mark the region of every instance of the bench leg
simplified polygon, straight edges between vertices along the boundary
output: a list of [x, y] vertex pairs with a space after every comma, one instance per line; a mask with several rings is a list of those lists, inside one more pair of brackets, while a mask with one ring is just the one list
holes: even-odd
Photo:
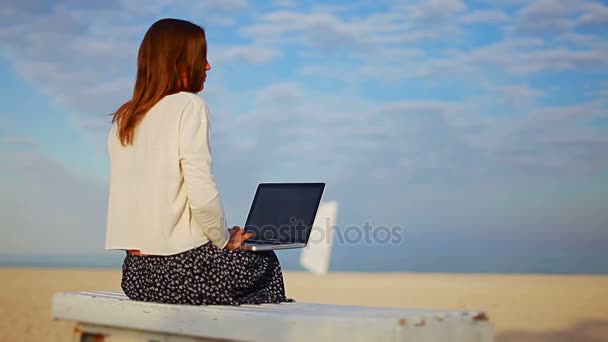
[[83, 333], [80, 338], [80, 342], [103, 342], [104, 340], [104, 336], [99, 334], [95, 334]]
[[105, 338], [106, 337], [102, 334], [89, 333], [82, 331], [78, 326], [74, 328], [73, 341], [76, 342], [104, 342]]

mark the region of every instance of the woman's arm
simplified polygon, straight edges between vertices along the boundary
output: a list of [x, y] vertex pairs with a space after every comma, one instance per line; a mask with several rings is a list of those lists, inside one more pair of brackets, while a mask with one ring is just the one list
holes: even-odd
[[188, 196], [193, 217], [204, 227], [205, 234], [213, 244], [220, 248], [224, 248], [230, 239], [230, 235], [226, 223], [224, 211], [212, 169], [212, 160], [210, 148], [210, 133], [208, 109], [206, 104], [198, 95], [191, 94], [190, 102], [182, 113], [179, 138], [180, 162], [184, 174], [185, 188]]

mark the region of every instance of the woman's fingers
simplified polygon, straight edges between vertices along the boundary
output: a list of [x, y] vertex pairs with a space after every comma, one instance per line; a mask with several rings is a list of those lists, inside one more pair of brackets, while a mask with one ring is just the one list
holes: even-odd
[[244, 231], [245, 230], [236, 226], [229, 230], [229, 232], [231, 237], [238, 236], [242, 234], [243, 234]]
[[238, 249], [241, 245], [244, 242], [250, 238], [254, 236], [254, 233], [249, 232], [247, 233], [246, 234], [245, 229], [239, 227], [235, 227], [229, 230], [230, 234], [230, 239], [228, 245], [227, 244], [227, 249]]
[[240, 244], [252, 237], [254, 236], [254, 234], [250, 232], [246, 234], [244, 230], [242, 230], [236, 234], [235, 237], [235, 241], [236, 239], [239, 243]]
[[243, 234], [241, 242], [243, 242], [251, 238], [256, 234], [250, 232], [248, 233]]

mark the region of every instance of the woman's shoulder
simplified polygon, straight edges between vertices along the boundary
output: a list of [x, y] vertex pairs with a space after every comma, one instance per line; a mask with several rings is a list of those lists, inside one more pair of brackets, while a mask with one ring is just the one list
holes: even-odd
[[173, 102], [177, 105], [182, 105], [185, 107], [190, 107], [190, 106], [206, 108], [207, 105], [204, 99], [200, 96], [190, 92], [182, 91], [177, 93], [165, 96], [164, 100]]
[[176, 118], [180, 121], [180, 125], [185, 126], [197, 126], [204, 122], [206, 125], [210, 118], [209, 110], [205, 101], [201, 96], [193, 93], [183, 91], [181, 92], [165, 96], [164, 101], [166, 101], [166, 110], [179, 114]]

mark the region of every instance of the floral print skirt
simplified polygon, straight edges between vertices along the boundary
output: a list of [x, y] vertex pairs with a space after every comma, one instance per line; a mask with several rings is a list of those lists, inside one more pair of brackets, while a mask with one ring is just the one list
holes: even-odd
[[291, 302], [295, 300], [286, 297], [282, 272], [278, 258], [273, 251], [256, 252], [220, 249], [209, 242], [203, 245], [179, 254], [167, 256], [133, 255], [128, 253], [123, 263], [121, 286], [126, 296], [133, 300], [171, 304], [212, 305], [233, 305]]

